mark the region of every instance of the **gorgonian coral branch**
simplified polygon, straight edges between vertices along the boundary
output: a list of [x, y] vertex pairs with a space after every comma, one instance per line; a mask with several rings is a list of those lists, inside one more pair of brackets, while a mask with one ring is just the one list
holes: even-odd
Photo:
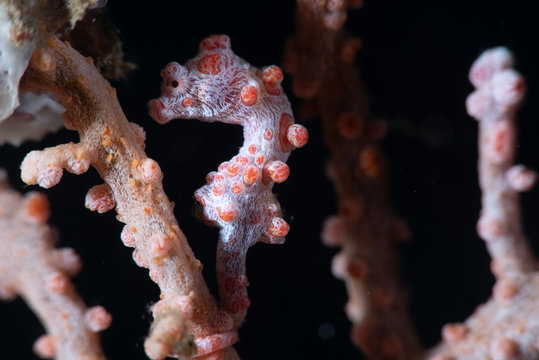
[[35, 342], [34, 351], [43, 358], [55, 358], [59, 360], [105, 360], [97, 333], [107, 328], [111, 321], [111, 316], [100, 306], [88, 308], [79, 296], [69, 278], [77, 273], [81, 267], [80, 261], [76, 253], [70, 248], [53, 248], [54, 236], [51, 229], [46, 223], [50, 215], [49, 204], [43, 193], [30, 192], [23, 196], [8, 187], [4, 170], [0, 168], [0, 298], [6, 300], [20, 295], [35, 312], [42, 322], [47, 332]]
[[232, 315], [235, 329], [242, 324], [249, 304], [245, 266], [247, 249], [259, 241], [275, 244], [284, 242], [289, 226], [282, 217], [279, 205], [272, 193], [273, 184], [286, 181], [290, 171], [286, 163], [291, 151], [307, 143], [308, 133], [303, 126], [295, 124], [289, 102], [280, 85], [283, 78], [280, 68], [272, 65], [259, 70], [232, 53], [228, 36], [211, 36], [201, 42], [199, 54], [183, 66], [174, 62], [163, 69], [162, 96], [150, 103], [150, 113], [157, 122], [164, 123], [176, 118], [197, 119], [209, 122], [219, 121], [232, 124], [241, 124], [244, 128], [244, 143], [236, 156], [220, 165], [217, 170], [206, 175], [207, 184], [195, 192], [195, 196], [204, 208], [204, 215], [207, 221], [221, 227], [217, 255], [217, 276], [223, 308]]
[[518, 195], [519, 191], [530, 189], [535, 180], [535, 174], [521, 165], [513, 166], [516, 147], [516, 112], [525, 92], [524, 80], [512, 67], [514, 62], [512, 54], [506, 48], [495, 48], [484, 53], [474, 63], [470, 71], [470, 80], [477, 90], [467, 98], [467, 109], [470, 115], [479, 120], [479, 171], [482, 194], [482, 211], [478, 226], [479, 235], [486, 241], [490, 253], [494, 261], [493, 268], [497, 277], [504, 279], [516, 278], [522, 273], [535, 268], [535, 261], [522, 230]]
[[372, 118], [353, 60], [360, 45], [360, 40], [345, 37], [342, 30], [348, 9], [362, 4], [357, 1], [335, 0], [323, 1], [297, 0], [295, 36], [288, 45], [283, 68], [292, 74], [294, 91], [297, 95], [307, 99], [311, 108], [318, 111], [323, 124], [324, 140], [331, 153], [328, 168], [328, 174], [334, 184], [338, 199], [338, 214], [330, 217], [325, 222], [322, 238], [327, 245], [338, 246], [342, 249], [333, 259], [333, 274], [345, 282], [349, 298], [345, 310], [353, 324], [351, 340], [371, 359], [413, 359], [422, 351], [407, 312], [406, 295], [399, 282], [399, 263], [397, 251], [397, 245], [408, 237], [406, 225], [392, 214], [388, 203], [384, 163], [378, 142], [385, 132], [385, 125]]
[[[144, 151], [145, 134], [141, 127], [128, 121], [122, 111], [114, 90], [93, 65], [92, 60], [84, 58], [67, 44], [53, 38], [48, 43], [48, 51], [53, 57], [53, 66], [43, 69], [38, 66], [40, 59], [34, 59], [21, 82], [22, 91], [49, 91], [57, 97], [66, 109], [63, 119], [66, 128], [79, 131], [80, 143], [68, 144], [29, 153], [21, 166], [21, 177], [27, 183], [50, 187], [58, 183], [62, 177], [63, 169], [78, 174], [85, 172], [92, 164], [106, 183], [90, 189], [85, 202], [90, 209], [103, 212], [116, 207], [118, 221], [126, 223], [121, 236], [125, 245], [134, 248], [133, 257], [138, 265], [149, 269], [150, 278], [158, 284], [161, 290], [161, 300], [154, 307], [155, 322], [152, 326], [152, 333], [145, 343], [146, 352], [153, 359], [163, 359], [169, 354], [177, 356], [190, 356], [196, 351], [192, 341], [193, 336], [198, 346], [198, 354], [214, 353], [218, 355], [233, 342], [235, 338], [230, 317], [219, 310], [205, 283], [201, 273], [202, 265], [195, 257], [173, 215], [173, 206], [163, 191], [161, 171], [156, 161], [147, 157]], [[211, 341], [216, 337], [230, 340], [221, 342]], [[227, 354], [235, 354], [231, 349]]]
[[539, 295], [539, 275], [536, 262], [522, 230], [518, 197], [519, 192], [531, 188], [535, 180], [535, 174], [521, 165], [513, 165], [516, 148], [516, 112], [525, 92], [525, 85], [522, 76], [512, 68], [514, 60], [512, 55], [505, 47], [486, 50], [472, 65], [469, 77], [476, 90], [468, 98], [466, 104], [468, 113], [479, 121], [479, 177], [482, 194], [482, 208], [477, 227], [478, 233], [485, 241], [492, 259], [491, 269], [497, 279], [492, 292], [492, 298], [480, 307], [464, 323], [446, 324], [442, 330], [443, 342], [430, 353], [430, 360], [477, 359], [507, 360], [512, 359], [536, 359], [539, 355], [539, 307], [536, 302]]

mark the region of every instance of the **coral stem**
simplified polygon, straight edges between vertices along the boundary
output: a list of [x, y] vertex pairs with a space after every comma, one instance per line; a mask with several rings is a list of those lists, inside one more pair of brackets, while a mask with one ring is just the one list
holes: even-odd
[[[133, 239], [135, 261], [141, 266], [149, 268], [151, 278], [160, 286], [163, 302], [172, 304], [177, 296], [189, 296], [194, 307], [191, 316], [186, 316], [189, 333], [198, 338], [230, 330], [226, 317], [222, 316], [202, 277], [200, 262], [196, 259], [174, 217], [172, 205], [163, 191], [157, 163], [150, 161], [144, 152], [144, 132], [139, 126], [128, 122], [123, 113], [115, 95], [115, 91], [96, 69], [91, 61], [87, 61], [67, 44], [52, 37], [48, 44], [55, 57], [56, 66], [52, 70], [44, 72], [30, 66], [21, 83], [23, 90], [43, 90], [52, 92], [67, 109], [63, 119], [79, 132], [81, 142], [88, 150], [90, 162], [110, 188], [117, 207], [118, 219], [126, 224], [124, 237]], [[69, 151], [68, 155], [53, 156], [55, 150], [48, 149], [44, 152], [30, 153], [21, 166], [22, 177], [29, 184], [39, 183], [39, 176], [52, 169], [65, 167], [56, 158], [76, 158], [76, 154], [61, 147], [54, 148], [58, 152]], [[166, 256], [156, 257], [152, 240], [156, 236], [166, 236], [168, 250]], [[162, 356], [174, 353], [175, 347], [171, 345], [163, 350]], [[152, 328], [159, 333], [160, 326], [159, 316]]]

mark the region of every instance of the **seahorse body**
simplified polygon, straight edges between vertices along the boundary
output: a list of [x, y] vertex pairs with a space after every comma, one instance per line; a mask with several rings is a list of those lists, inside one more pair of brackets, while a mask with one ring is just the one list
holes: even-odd
[[220, 239], [217, 256], [218, 280], [224, 308], [232, 313], [236, 321], [241, 323], [249, 302], [246, 291], [245, 258], [247, 249], [258, 241], [281, 244], [290, 227], [282, 218], [279, 205], [271, 191], [275, 182], [283, 182], [289, 176], [289, 169], [285, 162], [294, 148], [304, 146], [308, 138], [307, 130], [302, 126], [294, 123], [290, 104], [280, 85], [283, 78], [282, 71], [276, 65], [259, 69], [252, 66], [231, 51], [229, 37], [217, 34], [202, 41], [198, 55], [183, 66], [173, 61], [162, 70], [163, 81], [161, 97], [150, 102], [150, 114], [157, 122], [164, 123], [176, 118], [197, 119], [210, 122], [219, 121], [226, 123], [239, 124], [244, 127], [244, 143], [237, 155], [219, 165], [217, 171], [210, 172], [206, 178], [207, 184], [195, 191], [195, 198], [203, 205], [205, 218], [220, 227]]

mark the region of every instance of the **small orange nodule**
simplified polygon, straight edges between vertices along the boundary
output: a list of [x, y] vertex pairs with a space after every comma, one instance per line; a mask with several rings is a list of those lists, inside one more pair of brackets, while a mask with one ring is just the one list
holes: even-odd
[[105, 184], [98, 185], [91, 188], [88, 192], [85, 199], [85, 205], [89, 210], [98, 212], [103, 213], [113, 209], [116, 204], [112, 191], [109, 185], [105, 183]]
[[200, 49], [202, 50], [209, 51], [219, 49], [226, 49], [230, 47], [229, 42], [229, 40], [227, 36], [219, 35], [213, 35], [203, 40], [200, 44]]
[[225, 172], [227, 169], [229, 165], [229, 162], [226, 161], [222, 163], [218, 166], [218, 171], [221, 172]]
[[216, 182], [223, 182], [224, 180], [225, 179], [223, 174], [219, 173], [215, 173], [214, 178], [213, 176], [213, 181]]
[[489, 157], [494, 163], [499, 164], [507, 160], [511, 156], [513, 147], [512, 146], [511, 136], [513, 132], [507, 121], [500, 121], [495, 124], [491, 129], [488, 134], [485, 141], [485, 145], [487, 149], [487, 153]]
[[217, 182], [213, 185], [212, 189], [212, 193], [216, 196], [222, 195], [224, 192], [224, 186], [222, 182]]
[[231, 183], [231, 190], [234, 194], [238, 194], [242, 192], [243, 192], [244, 188], [245, 188], [244, 184], [238, 181]]
[[217, 209], [219, 218], [226, 222], [230, 222], [234, 220], [237, 216], [238, 215], [237, 211], [235, 207], [231, 205], [232, 206], [218, 207]]
[[34, 344], [33, 348], [35, 353], [39, 356], [43, 358], [52, 358], [56, 356], [56, 343], [57, 339], [51, 335], [41, 335]]
[[258, 179], [260, 175], [260, 169], [255, 166], [252, 165], [247, 167], [244, 171], [243, 176], [245, 183], [249, 185], [255, 183]]
[[268, 93], [272, 95], [281, 95], [280, 84], [283, 79], [283, 75], [281, 69], [276, 66], [269, 66], [262, 71], [261, 77], [265, 88]]
[[254, 144], [250, 144], [252, 145], [249, 145], [248, 150], [248, 152], [252, 155], [254, 155], [257, 149], [255, 145]]
[[266, 68], [262, 71], [262, 78], [263, 82], [270, 84], [279, 84], [281, 83], [283, 79], [283, 75], [282, 70], [277, 66], [273, 65]]
[[360, 153], [359, 160], [359, 164], [361, 169], [368, 177], [375, 178], [379, 176], [381, 172], [381, 162], [380, 155], [377, 149], [373, 147], [367, 147]]
[[35, 192], [27, 195], [27, 199], [25, 209], [28, 216], [35, 220], [39, 223], [45, 223], [48, 219], [50, 215], [50, 208], [48, 200], [44, 194]]
[[197, 66], [198, 69], [201, 73], [211, 75], [215, 75], [221, 72], [221, 66], [222, 60], [220, 54], [207, 54], [200, 60]]
[[181, 103], [183, 107], [189, 107], [194, 105], [194, 101], [191, 97], [187, 97], [183, 99]]
[[290, 173], [290, 170], [287, 164], [281, 161], [276, 160], [270, 163], [266, 170], [268, 175], [274, 182], [279, 183], [284, 182], [288, 177]]
[[264, 139], [269, 140], [271, 140], [273, 136], [273, 131], [270, 129], [266, 129], [264, 132]]
[[230, 177], [234, 177], [238, 174], [240, 167], [237, 163], [233, 163], [229, 165], [227, 169], [228, 174]]
[[243, 166], [247, 165], [249, 161], [249, 160], [246, 156], [240, 155], [235, 158], [235, 160], [236, 162]]
[[247, 106], [251, 106], [255, 104], [257, 100], [258, 96], [256, 87], [252, 85], [248, 85], [244, 87], [243, 87], [241, 91], [241, 100], [243, 104]]
[[264, 163], [265, 157], [262, 155], [257, 155], [255, 158], [255, 163], [258, 165], [262, 165]]
[[469, 331], [466, 325], [459, 323], [451, 323], [443, 326], [442, 331], [442, 338], [447, 342], [451, 343], [455, 343], [465, 338]]
[[208, 184], [212, 182], [214, 179], [216, 174], [217, 173], [213, 171], [209, 173], [206, 176], [206, 181]]
[[169, 255], [170, 252], [173, 246], [172, 242], [165, 234], [161, 233], [156, 233], [151, 236], [148, 240], [147, 246], [151, 256], [154, 257], [154, 263], [158, 264], [160, 263], [155, 260], [159, 260]]
[[297, 148], [303, 147], [307, 143], [308, 139], [308, 133], [307, 129], [303, 126], [298, 124], [292, 124], [287, 128], [286, 133], [287, 140], [294, 146]]
[[283, 219], [278, 217], [274, 217], [269, 225], [267, 229], [268, 234], [271, 236], [283, 237], [287, 235], [290, 229], [290, 227], [287, 222]]

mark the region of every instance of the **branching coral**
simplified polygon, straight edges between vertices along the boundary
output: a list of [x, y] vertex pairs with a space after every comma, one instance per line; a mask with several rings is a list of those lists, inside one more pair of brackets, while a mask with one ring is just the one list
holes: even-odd
[[518, 199], [519, 192], [528, 190], [534, 185], [536, 174], [521, 165], [513, 165], [516, 147], [516, 131], [515, 122], [516, 112], [525, 92], [524, 79], [513, 68], [513, 55], [506, 48], [496, 48], [484, 52], [474, 63], [470, 71], [470, 80], [477, 90], [467, 98], [467, 112], [479, 121], [479, 175], [482, 194], [482, 210], [477, 226], [478, 233], [485, 241], [492, 260], [491, 269], [498, 280], [493, 288], [492, 299], [481, 306], [462, 324], [447, 324], [442, 331], [444, 343], [436, 348], [430, 358], [438, 360], [490, 358], [496, 360], [517, 359], [536, 359], [539, 355], [539, 308], [536, 303], [539, 280], [537, 265], [521, 227], [521, 220]]
[[[127, 121], [114, 95], [115, 91], [99, 74], [89, 59], [85, 59], [69, 46], [51, 38], [48, 44], [55, 57], [53, 70], [45, 71], [32, 67], [28, 69], [22, 82], [23, 91], [48, 90], [62, 102], [66, 109], [63, 119], [67, 128], [79, 131], [81, 142], [77, 144], [67, 144], [28, 154], [21, 166], [22, 179], [29, 184], [38, 184], [46, 188], [56, 185], [62, 177], [63, 168], [76, 174], [86, 172], [91, 164], [96, 168], [106, 183], [90, 190], [87, 197], [87, 203], [91, 209], [103, 212], [116, 206], [119, 220], [127, 224], [122, 233], [122, 240], [126, 246], [134, 247], [133, 257], [139, 266], [149, 268], [151, 278], [161, 287], [162, 301], [157, 309], [159, 316], [153, 326], [153, 334], [146, 343], [147, 351], [152, 358], [162, 358], [169, 353], [184, 351], [186, 356], [192, 351], [184, 345], [183, 336], [163, 339], [161, 327], [180, 326], [188, 318], [191, 331], [197, 339], [232, 329], [226, 314], [219, 312], [201, 276], [201, 264], [194, 256], [172, 213], [172, 205], [164, 193], [161, 185], [162, 173], [157, 163], [146, 156], [143, 150], [145, 137], [143, 129]], [[183, 315], [178, 317], [178, 308]]]
[[47, 334], [40, 337], [34, 344], [34, 351], [43, 358], [94, 360], [105, 360], [97, 332], [108, 328], [112, 318], [101, 305], [88, 309], [68, 278], [77, 274], [81, 267], [80, 260], [72, 248], [54, 248], [54, 232], [46, 224], [50, 214], [48, 199], [42, 193], [30, 192], [23, 196], [8, 187], [5, 170], [0, 169], [0, 297], [5, 301], [20, 295], [36, 313], [46, 328]]
[[384, 135], [386, 125], [374, 119], [369, 112], [363, 89], [359, 82], [358, 75], [353, 63], [354, 56], [360, 45], [360, 40], [346, 38], [341, 29], [345, 19], [348, 6], [358, 4], [349, 4], [345, 1], [331, 1], [326, 4], [308, 1], [298, 1], [296, 24], [296, 37], [289, 42], [284, 66], [293, 76], [294, 82], [293, 87], [297, 95], [309, 99], [306, 105], [319, 112], [324, 128], [324, 139], [331, 152], [328, 174], [335, 184], [338, 200], [339, 213], [326, 220], [322, 237], [327, 245], [341, 247], [342, 251], [333, 259], [333, 271], [336, 276], [344, 280], [349, 294], [346, 312], [353, 324], [352, 340], [372, 359], [413, 358], [419, 353], [419, 343], [413, 332], [407, 313], [404, 291], [399, 284], [399, 265], [396, 246], [408, 237], [406, 225], [390, 213], [386, 192], [385, 165], [377, 143]]

